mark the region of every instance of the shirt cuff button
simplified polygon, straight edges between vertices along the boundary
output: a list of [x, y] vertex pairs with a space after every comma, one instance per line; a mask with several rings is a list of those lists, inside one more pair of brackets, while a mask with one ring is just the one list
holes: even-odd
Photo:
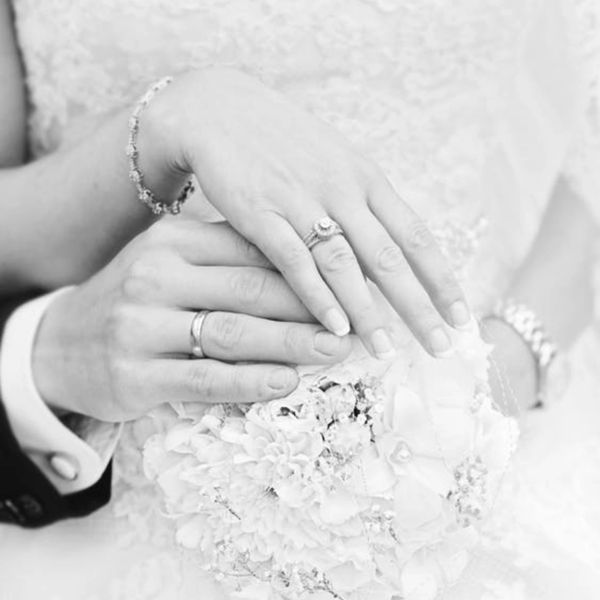
[[63, 479], [69, 481], [73, 481], [78, 477], [79, 473], [78, 465], [76, 464], [74, 460], [62, 454], [55, 453], [51, 455], [48, 460], [51, 467], [56, 474]]

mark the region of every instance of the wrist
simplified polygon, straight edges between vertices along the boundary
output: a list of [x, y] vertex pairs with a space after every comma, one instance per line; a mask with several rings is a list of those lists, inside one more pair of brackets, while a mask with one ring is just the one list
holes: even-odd
[[57, 297], [48, 307], [40, 323], [33, 348], [32, 357], [32, 369], [35, 385], [40, 395], [48, 406], [57, 411], [80, 412], [70, 396], [68, 389], [68, 376], [67, 367], [70, 362], [68, 354], [69, 349], [74, 347], [75, 341], [74, 336], [70, 331], [74, 322], [75, 314], [73, 310], [72, 298], [77, 290], [73, 290]]
[[140, 171], [143, 175], [145, 187], [151, 190], [156, 197], [169, 201], [174, 201], [190, 178], [190, 171], [183, 157], [179, 143], [181, 129], [177, 112], [172, 107], [168, 88], [157, 92], [142, 109], [136, 108], [133, 112], [139, 111], [137, 135], [137, 163]]
[[537, 386], [537, 373], [536, 362], [531, 350], [520, 335], [507, 323], [497, 317], [489, 316], [482, 321], [482, 330], [484, 338], [494, 346], [491, 357], [492, 361], [490, 376], [494, 398], [509, 412], [518, 412], [532, 408], [536, 404]]

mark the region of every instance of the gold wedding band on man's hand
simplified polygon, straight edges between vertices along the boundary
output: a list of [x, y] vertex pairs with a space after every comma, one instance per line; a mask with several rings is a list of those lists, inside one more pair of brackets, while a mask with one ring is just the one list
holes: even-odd
[[203, 325], [206, 318], [211, 311], [207, 310], [201, 310], [194, 314], [190, 328], [190, 333], [191, 357], [200, 359], [206, 357], [206, 356], [203, 350], [201, 337]]

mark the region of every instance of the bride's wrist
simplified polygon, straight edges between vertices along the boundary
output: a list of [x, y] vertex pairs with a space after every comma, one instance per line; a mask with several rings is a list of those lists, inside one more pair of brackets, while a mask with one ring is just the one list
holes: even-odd
[[491, 370], [490, 377], [494, 397], [507, 411], [517, 413], [531, 408], [536, 404], [537, 384], [537, 373], [535, 359], [530, 349], [519, 334], [508, 324], [500, 319], [489, 316], [482, 321], [482, 332], [485, 340], [493, 345]]
[[[148, 89], [146, 101], [140, 100], [132, 110], [128, 120], [130, 141], [128, 149], [129, 175], [140, 193], [138, 181], [159, 201], [171, 205], [182, 196], [182, 192], [190, 180], [190, 171], [182, 157], [179, 141], [181, 128], [176, 111], [170, 101], [170, 97], [164, 98], [166, 84], [159, 82]], [[132, 162], [132, 152], [135, 158]]]

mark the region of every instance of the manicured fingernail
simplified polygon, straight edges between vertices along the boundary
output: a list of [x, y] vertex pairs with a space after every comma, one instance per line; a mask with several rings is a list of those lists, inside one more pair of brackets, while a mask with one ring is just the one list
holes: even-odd
[[350, 330], [350, 325], [344, 314], [336, 308], [329, 309], [325, 316], [325, 325], [327, 328], [338, 336], [343, 336], [348, 334]]
[[449, 313], [453, 326], [459, 329], [466, 329], [470, 327], [471, 323], [471, 314], [465, 303], [461, 300], [455, 302], [450, 306]]
[[279, 368], [273, 370], [268, 377], [268, 384], [270, 388], [277, 391], [281, 391], [293, 388], [297, 381], [297, 375], [294, 370], [286, 368]]
[[313, 343], [314, 349], [323, 354], [331, 356], [338, 354], [341, 342], [340, 337], [332, 334], [327, 331], [320, 331], [315, 334]]
[[452, 348], [452, 344], [448, 335], [444, 329], [439, 327], [432, 331], [429, 337], [429, 342], [430, 348], [433, 354], [438, 357], [443, 358], [450, 356]]
[[393, 358], [396, 353], [390, 338], [386, 331], [382, 329], [378, 329], [371, 335], [371, 343], [375, 354], [378, 359], [385, 360]]

